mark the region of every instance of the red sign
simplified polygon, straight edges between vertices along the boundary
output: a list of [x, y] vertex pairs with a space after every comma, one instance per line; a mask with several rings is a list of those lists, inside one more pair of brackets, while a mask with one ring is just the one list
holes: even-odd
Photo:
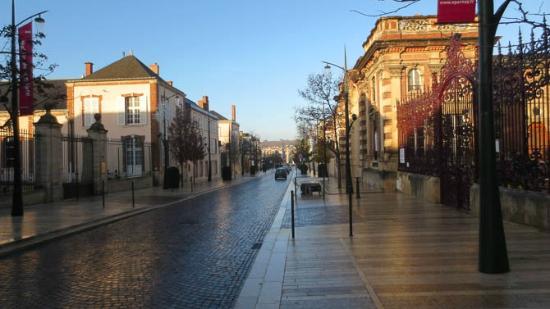
[[470, 23], [475, 21], [475, 8], [476, 0], [438, 0], [438, 23]]
[[20, 62], [20, 85], [19, 83], [20, 116], [31, 115], [33, 114], [33, 48], [32, 25], [32, 21], [18, 28], [19, 40]]

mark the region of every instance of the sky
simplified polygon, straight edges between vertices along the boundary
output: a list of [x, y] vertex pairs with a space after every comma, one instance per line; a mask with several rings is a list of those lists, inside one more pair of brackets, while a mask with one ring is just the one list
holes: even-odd
[[[94, 62], [95, 71], [121, 58], [124, 52], [131, 52], [146, 64], [159, 63], [160, 75], [166, 80], [173, 80], [175, 86], [183, 91], [194, 101], [205, 95], [209, 95], [211, 108], [229, 118], [231, 104], [237, 105], [237, 118], [242, 130], [255, 133], [263, 139], [274, 140], [295, 138], [296, 132], [293, 116], [296, 107], [305, 104], [297, 90], [305, 88], [308, 74], [323, 72], [323, 61], [343, 64], [346, 46], [350, 67], [363, 52], [362, 47], [376, 20], [350, 11], [356, 9], [371, 15], [396, 8], [390, 1], [368, 0], [146, 0], [17, 0], [16, 15], [18, 20], [47, 9], [45, 31], [47, 36], [39, 50], [49, 56], [49, 62], [59, 66], [49, 78], [77, 78], [83, 75], [85, 61]], [[398, 13], [401, 15], [435, 15], [437, 11], [437, 0], [424, 0]], [[550, 12], [550, 0], [524, 0], [524, 6], [530, 11]], [[517, 41], [518, 25], [500, 27], [498, 34], [506, 41]], [[10, 1], [1, 0], [0, 5], [0, 25], [9, 23]], [[512, 16], [518, 13], [512, 5], [505, 15]], [[494, 0], [497, 5], [503, 0]]]

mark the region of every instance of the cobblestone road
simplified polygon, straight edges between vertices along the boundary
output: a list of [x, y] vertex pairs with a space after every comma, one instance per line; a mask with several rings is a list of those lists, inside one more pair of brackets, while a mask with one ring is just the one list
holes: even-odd
[[287, 186], [287, 182], [275, 182], [271, 176], [266, 176], [241, 185], [207, 194], [175, 206], [164, 208], [69, 237], [0, 259], [0, 308], [82, 308], [95, 307], [138, 308], [143, 307], [168, 308], [230, 308], [236, 298], [257, 250], [251, 248], [262, 240], [272, 222]]

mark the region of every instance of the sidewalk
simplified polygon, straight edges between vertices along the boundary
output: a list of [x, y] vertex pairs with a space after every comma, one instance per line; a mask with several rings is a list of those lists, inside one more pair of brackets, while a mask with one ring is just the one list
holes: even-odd
[[411, 196], [395, 193], [362, 193], [358, 206], [354, 196], [354, 238], [349, 237], [347, 203], [346, 195], [327, 195], [325, 203], [318, 197], [299, 199], [296, 214], [296, 237], [293, 241], [290, 236], [290, 201], [286, 195], [280, 212], [262, 246], [236, 304], [236, 308], [516, 308], [550, 308], [550, 234], [523, 225], [504, 223], [512, 272], [499, 275], [488, 275], [477, 272], [478, 218], [450, 207], [423, 202]]
[[189, 187], [173, 190], [164, 190], [160, 187], [154, 187], [135, 191], [135, 208], [132, 207], [132, 200], [131, 191], [127, 191], [107, 194], [105, 198], [105, 208], [103, 208], [102, 197], [97, 196], [46, 204], [40, 204], [25, 207], [24, 217], [12, 217], [10, 208], [0, 208], [0, 256], [34, 245], [41, 242], [75, 233], [101, 225], [109, 223], [158, 208], [167, 206], [198, 195], [239, 184], [252, 180], [255, 177], [242, 177], [229, 182], [218, 180], [208, 183], [196, 184], [192, 193]]

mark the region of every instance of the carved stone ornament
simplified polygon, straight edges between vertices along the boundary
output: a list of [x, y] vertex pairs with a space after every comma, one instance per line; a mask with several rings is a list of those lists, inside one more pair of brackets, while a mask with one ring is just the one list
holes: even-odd
[[402, 31], [411, 31], [413, 32], [424, 31], [428, 30], [428, 26], [430, 25], [430, 21], [423, 19], [404, 19], [399, 21], [399, 29]]

